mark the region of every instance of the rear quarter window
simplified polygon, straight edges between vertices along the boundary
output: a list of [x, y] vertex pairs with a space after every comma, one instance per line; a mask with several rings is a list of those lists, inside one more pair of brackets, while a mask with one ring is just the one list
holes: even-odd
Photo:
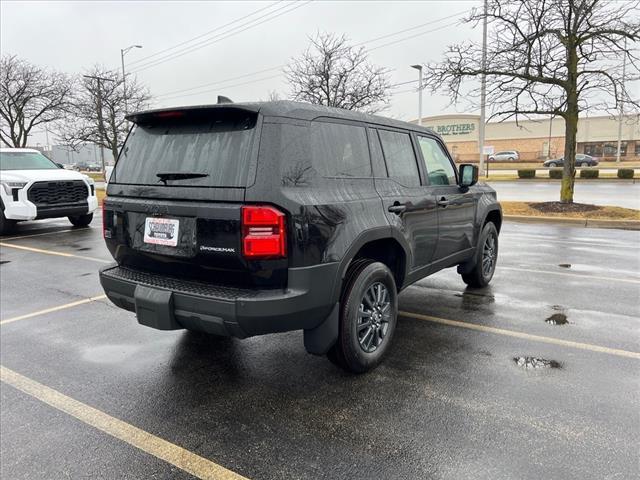
[[371, 177], [371, 167], [366, 132], [364, 127], [339, 123], [321, 122], [317, 121], [310, 124], [310, 144], [312, 165], [319, 175], [326, 177]]

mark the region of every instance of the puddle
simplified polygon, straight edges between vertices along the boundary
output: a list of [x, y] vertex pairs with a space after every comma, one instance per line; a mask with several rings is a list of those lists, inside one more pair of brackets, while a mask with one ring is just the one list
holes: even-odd
[[553, 360], [549, 360], [535, 357], [524, 356], [526, 357], [514, 357], [514, 362], [520, 367], [527, 369], [557, 368], [561, 368], [561, 364]]
[[545, 319], [545, 323], [552, 325], [564, 325], [569, 323], [566, 314], [562, 313], [556, 313]]
[[81, 247], [83, 248], [78, 248], [75, 250], [80, 251], [87, 251], [92, 249], [89, 247]]
[[95, 273], [91, 272], [87, 272], [89, 273], [85, 273], [78, 276], [80, 277], [83, 277], [92, 275]]
[[562, 268], [571, 268], [572, 265], [570, 264], [563, 264], [565, 263], [557, 265]]
[[6, 261], [0, 261], [0, 265], [6, 264], [11, 262], [12, 261], [8, 261], [4, 260]]

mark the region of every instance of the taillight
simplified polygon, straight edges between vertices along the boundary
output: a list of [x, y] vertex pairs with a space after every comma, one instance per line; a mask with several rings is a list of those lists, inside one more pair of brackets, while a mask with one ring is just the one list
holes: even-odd
[[102, 229], [103, 239], [106, 238], [105, 229], [106, 231], [106, 219], [105, 202], [103, 198], [102, 207]]
[[244, 257], [249, 259], [272, 258], [282, 258], [286, 256], [286, 241], [285, 214], [273, 207], [269, 206], [242, 206], [242, 247]]

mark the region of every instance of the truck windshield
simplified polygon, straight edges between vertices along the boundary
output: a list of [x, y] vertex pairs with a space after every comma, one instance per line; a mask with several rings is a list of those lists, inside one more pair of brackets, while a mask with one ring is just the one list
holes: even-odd
[[59, 167], [45, 156], [38, 152], [22, 152], [18, 151], [14, 152], [8, 152], [4, 151], [0, 153], [0, 170], [28, 170], [51, 169], [58, 169]]
[[[196, 187], [245, 187], [248, 173], [250, 150], [256, 119], [255, 114], [231, 114], [217, 119], [215, 114], [195, 119], [184, 118], [174, 119], [161, 119], [157, 122], [149, 121], [135, 126], [128, 138], [119, 157], [110, 181], [114, 184]], [[179, 178], [181, 172], [199, 172], [187, 178]], [[161, 177], [163, 172], [169, 172], [177, 174]]]

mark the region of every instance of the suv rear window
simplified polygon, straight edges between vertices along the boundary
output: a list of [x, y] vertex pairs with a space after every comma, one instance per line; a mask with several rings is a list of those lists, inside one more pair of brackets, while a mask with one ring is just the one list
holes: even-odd
[[218, 112], [212, 111], [188, 115], [176, 112], [175, 116], [163, 115], [142, 121], [131, 132], [121, 152], [111, 178], [111, 183], [139, 185], [162, 185], [163, 181], [158, 177], [157, 173], [198, 174], [187, 178], [166, 180], [166, 186], [229, 187], [246, 187], [250, 160], [250, 153], [256, 122], [256, 114], [248, 112], [224, 110]]

